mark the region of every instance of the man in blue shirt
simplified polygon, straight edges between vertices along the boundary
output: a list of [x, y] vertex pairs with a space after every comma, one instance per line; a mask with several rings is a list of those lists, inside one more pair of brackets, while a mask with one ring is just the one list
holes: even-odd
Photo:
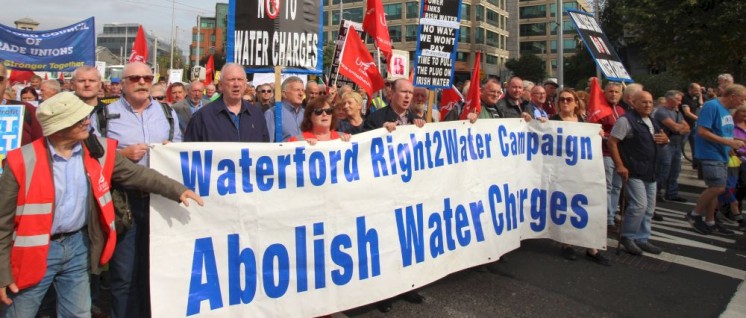
[[243, 94], [247, 86], [247, 79], [245, 71], [240, 64], [230, 63], [222, 67], [220, 85], [222, 93], [221, 98], [203, 107], [192, 115], [186, 130], [185, 141], [191, 142], [204, 141], [237, 142], [266, 142], [270, 140], [266, 122], [259, 108], [250, 102], [242, 99]]
[[[171, 125], [161, 105], [150, 97], [150, 90], [154, 77], [149, 66], [143, 63], [135, 62], [129, 64], [124, 68], [122, 80], [123, 97], [108, 106], [106, 137], [118, 140], [118, 152], [133, 162], [148, 167], [149, 163], [149, 144], [168, 143]], [[132, 227], [124, 232], [118, 234], [116, 249], [110, 263], [112, 303], [112, 317], [150, 316], [149, 279], [149, 196], [143, 192], [127, 190], [127, 195], [134, 221]], [[174, 128], [172, 142], [182, 141], [176, 113], [170, 110]], [[102, 135], [96, 113], [91, 119], [96, 135]]]
[[733, 139], [734, 122], [729, 111], [742, 105], [746, 100], [746, 87], [738, 84], [734, 84], [727, 87], [721, 97], [710, 100], [703, 105], [696, 123], [697, 129], [697, 135], [695, 135], [695, 158], [699, 161], [705, 183], [707, 187], [700, 196], [694, 209], [688, 216], [688, 221], [698, 233], [705, 234], [717, 233], [724, 235], [732, 235], [733, 232], [721, 226], [715, 222], [715, 211], [717, 204], [717, 196], [724, 192], [727, 178], [727, 166], [730, 148], [737, 149], [745, 146], [743, 141]]
[[[275, 115], [277, 111], [276, 106], [269, 109], [264, 113], [269, 133], [270, 142], [280, 142], [294, 136], [300, 135], [300, 125], [303, 119], [304, 109], [303, 105], [304, 95], [303, 81], [295, 75], [286, 79], [282, 84], [281, 88], [282, 92], [281, 117], [281, 127], [276, 127]], [[276, 132], [276, 128], [281, 130], [282, 140], [275, 140]]]

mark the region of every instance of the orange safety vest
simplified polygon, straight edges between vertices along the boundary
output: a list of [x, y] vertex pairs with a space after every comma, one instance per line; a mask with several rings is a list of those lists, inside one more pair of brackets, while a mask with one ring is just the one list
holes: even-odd
[[[12, 246], [11, 251], [11, 268], [14, 280], [18, 287], [22, 289], [32, 286], [40, 282], [46, 272], [49, 244], [53, 220], [54, 200], [55, 190], [51, 164], [47, 148], [46, 138], [40, 138], [32, 143], [7, 153], [8, 168], [15, 177], [19, 185]], [[109, 191], [115, 160], [117, 141], [110, 139], [99, 138], [106, 154], [98, 160], [90, 156], [89, 150], [83, 145], [84, 168], [88, 176], [88, 180], [100, 209], [100, 220], [105, 239], [105, 244], [100, 260], [101, 265], [107, 264], [114, 251], [116, 242], [115, 217], [111, 195]]]

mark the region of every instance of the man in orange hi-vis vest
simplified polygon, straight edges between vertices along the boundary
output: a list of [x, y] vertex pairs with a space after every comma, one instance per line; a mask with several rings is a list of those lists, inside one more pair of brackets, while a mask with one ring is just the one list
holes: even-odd
[[54, 96], [40, 105], [36, 115], [42, 127], [44, 137], [8, 153], [5, 172], [0, 178], [0, 299], [5, 305], [3, 317], [34, 317], [44, 296], [51, 284], [55, 284], [58, 299], [57, 314], [61, 317], [90, 317], [91, 304], [89, 272], [97, 273], [110, 260], [116, 244], [115, 214], [110, 192], [112, 182], [144, 191], [156, 193], [188, 205], [188, 197], [202, 206], [203, 200], [191, 190], [151, 169], [135, 164], [116, 152], [116, 140], [89, 136], [89, 115], [93, 109], [72, 93], [66, 92]]

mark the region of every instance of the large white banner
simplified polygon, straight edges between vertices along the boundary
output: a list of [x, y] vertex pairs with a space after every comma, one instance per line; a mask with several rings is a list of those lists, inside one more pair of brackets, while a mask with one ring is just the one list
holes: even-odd
[[548, 238], [579, 246], [604, 249], [606, 244], [606, 197], [599, 125], [555, 122], [524, 122], [518, 119], [428, 124], [423, 128], [402, 125], [393, 134], [381, 129], [353, 136], [351, 142], [331, 141], [311, 145], [302, 142], [275, 144], [235, 143], [177, 143], [153, 146], [150, 166], [196, 190], [205, 200], [205, 206], [186, 208], [156, 195], [151, 198], [151, 275], [153, 317], [201, 316], [210, 317], [312, 317], [353, 308], [418, 288], [453, 272], [497, 260], [501, 255], [519, 247], [521, 239]]

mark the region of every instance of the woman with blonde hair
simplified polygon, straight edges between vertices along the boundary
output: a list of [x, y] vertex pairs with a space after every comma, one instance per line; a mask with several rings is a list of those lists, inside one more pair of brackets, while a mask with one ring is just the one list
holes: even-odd
[[345, 133], [352, 134], [356, 134], [362, 132], [364, 119], [362, 116], [363, 101], [362, 97], [359, 93], [352, 91], [354, 92], [347, 92], [341, 95], [338, 103], [345, 112], [346, 118], [342, 119], [338, 121], [338, 130]]

